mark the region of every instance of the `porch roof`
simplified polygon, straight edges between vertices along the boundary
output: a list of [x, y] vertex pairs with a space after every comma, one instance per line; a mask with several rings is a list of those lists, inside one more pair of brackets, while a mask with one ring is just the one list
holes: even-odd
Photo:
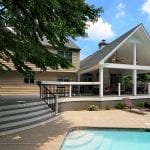
[[101, 49], [97, 51], [93, 54], [89, 56], [83, 60], [81, 62], [80, 67], [80, 71], [81, 71], [88, 68], [92, 67], [96, 65], [105, 57], [117, 47], [122, 42], [126, 39], [137, 29], [142, 26], [144, 25], [140, 24], [138, 25], [127, 32], [118, 38], [107, 45]]

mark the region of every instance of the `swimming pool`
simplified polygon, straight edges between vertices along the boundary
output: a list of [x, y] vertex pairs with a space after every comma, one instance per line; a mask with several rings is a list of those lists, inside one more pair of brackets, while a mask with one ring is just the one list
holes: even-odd
[[60, 149], [61, 150], [150, 150], [150, 132], [143, 130], [139, 130], [117, 129], [81, 129], [77, 130], [74, 130], [68, 133]]

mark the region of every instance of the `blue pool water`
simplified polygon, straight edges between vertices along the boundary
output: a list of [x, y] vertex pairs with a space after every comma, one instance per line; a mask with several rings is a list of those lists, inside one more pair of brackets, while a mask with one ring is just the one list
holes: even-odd
[[60, 149], [63, 150], [150, 150], [150, 132], [143, 131], [139, 130], [120, 130], [122, 129], [117, 130], [111, 129], [113, 130], [107, 129], [96, 129], [98, 130], [92, 129], [89, 129], [85, 130], [74, 130], [70, 132], [69, 133], [66, 137]]

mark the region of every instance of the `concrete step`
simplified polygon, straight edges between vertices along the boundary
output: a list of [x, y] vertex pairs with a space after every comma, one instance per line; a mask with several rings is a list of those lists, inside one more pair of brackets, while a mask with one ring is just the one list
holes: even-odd
[[1, 93], [0, 91], [0, 96], [12, 96], [10, 95], [15, 96], [19, 95], [17, 96], [22, 95], [29, 95], [34, 94], [39, 95], [39, 92], [19, 92], [21, 93], [17, 92], [19, 93], [15, 92], [7, 93], [8, 92], [4, 93]]
[[57, 119], [57, 116], [51, 115], [53, 116], [50, 116], [46, 118], [39, 120], [33, 122], [33, 121], [29, 123], [27, 123], [20, 125], [5, 129], [6, 130], [0, 131], [0, 136], [6, 135], [22, 131], [36, 127], [47, 123], [56, 119]]
[[48, 108], [46, 109], [42, 110], [44, 109], [38, 109], [37, 111], [33, 110], [35, 111], [30, 111], [26, 113], [24, 113], [14, 114], [10, 116], [11, 115], [7, 115], [3, 117], [1, 117], [0, 121], [0, 125], [2, 123], [6, 123], [6, 121], [10, 121], [14, 122], [14, 119], [16, 122], [16, 119], [20, 119], [25, 118], [32, 116], [42, 114], [51, 112], [50, 111], [50, 109]]
[[2, 111], [0, 111], [0, 117], [11, 114], [21, 113], [24, 112], [24, 113], [32, 110], [35, 110], [43, 108], [43, 109], [48, 107], [46, 106], [48, 105], [42, 104], [37, 104], [39, 105], [29, 106], [25, 107], [27, 106], [19, 108], [8, 109], [7, 111], [7, 109]]
[[18, 108], [22, 108], [25, 107], [38, 105], [43, 104], [45, 103], [41, 101], [32, 102], [28, 101], [27, 102], [25, 101], [21, 102], [19, 103], [21, 104], [8, 104], [0, 106], [0, 111], [10, 109], [16, 108], [14, 109]]
[[7, 100], [5, 106], [4, 104], [0, 106], [0, 136], [16, 132], [26, 130], [24, 129], [29, 129], [47, 122], [51, 120], [55, 115], [51, 108], [50, 108], [43, 102], [39, 101], [39, 98], [38, 100], [34, 102], [32, 101], [30, 102], [29, 100], [19, 104], [14, 103], [16, 104], [10, 103], [12, 104], [7, 104]]

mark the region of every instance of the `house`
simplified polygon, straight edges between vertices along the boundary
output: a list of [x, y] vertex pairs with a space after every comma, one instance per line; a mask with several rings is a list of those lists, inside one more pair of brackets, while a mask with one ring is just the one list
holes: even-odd
[[[0, 61], [12, 68], [13, 72], [0, 72], [0, 93], [5, 94], [6, 89], [5, 85], [10, 88], [7, 90], [6, 94], [14, 88], [15, 93], [19, 88], [20, 94], [27, 93], [39, 92], [39, 89], [35, 83], [40, 80], [44, 81], [58, 81], [62, 82], [61, 85], [66, 81], [80, 81], [80, 83], [67, 83], [68, 87], [70, 84], [70, 88], [65, 88], [68, 90], [64, 93], [71, 91], [71, 84], [77, 87], [73, 89], [75, 94], [81, 92], [92, 93], [94, 90], [94, 94], [98, 94], [102, 97], [105, 95], [113, 94], [118, 95], [124, 94], [131, 95], [143, 94], [148, 93], [148, 83], [140, 83], [137, 79], [139, 75], [146, 73], [150, 73], [150, 63], [149, 59], [150, 53], [150, 36], [144, 27], [142, 23], [138, 25], [122, 35], [118, 38], [110, 43], [107, 43], [104, 39], [99, 45], [99, 49], [93, 54], [89, 56], [80, 62], [79, 58], [80, 54], [80, 48], [70, 41], [66, 44], [66, 51], [61, 50], [55, 51], [57, 50], [52, 49], [48, 42], [44, 39], [43, 43], [49, 50], [62, 56], [70, 60], [74, 64], [75, 68], [54, 70], [50, 68], [48, 68], [47, 72], [42, 72], [32, 64], [27, 65], [31, 66], [35, 73], [34, 77], [31, 76], [25, 77], [17, 72], [13, 66], [12, 62], [6, 62], [2, 60]], [[78, 84], [83, 87], [77, 88]], [[60, 86], [58, 82], [56, 87]], [[91, 83], [82, 83], [84, 82], [91, 82]], [[127, 79], [131, 79], [127, 82]], [[55, 84], [55, 82], [49, 84]], [[24, 86], [22, 87], [22, 92], [20, 87]], [[81, 85], [85, 84], [85, 86]]]
[[66, 49], [64, 50], [56, 50], [52, 49], [52, 48], [46, 39], [45, 38], [43, 42], [42, 40], [42, 44], [50, 50], [51, 52], [56, 53], [61, 56], [67, 59], [72, 62], [75, 68], [66, 69], [62, 69], [60, 68], [56, 70], [54, 70], [50, 68], [48, 68], [46, 72], [42, 72], [39, 67], [38, 69], [34, 64], [28, 63], [26, 64], [31, 67], [33, 70], [35, 74], [34, 76], [29, 76], [31, 75], [25, 76], [24, 76], [16, 71], [16, 70], [11, 62], [7, 62], [1, 59], [0, 58], [0, 62], [12, 69], [12, 71], [10, 72], [1, 71], [0, 74], [0, 95], [23, 94], [28, 94], [39, 93], [39, 88], [36, 83], [36, 81], [42, 80], [61, 81], [76, 81], [77, 79], [77, 71], [79, 70], [80, 66], [80, 49], [73, 41], [69, 40], [65, 45]]
[[[107, 43], [103, 40], [99, 45], [99, 49], [93, 54], [82, 60], [80, 65], [80, 69], [78, 73], [78, 79], [81, 81], [88, 81], [92, 82], [96, 81], [100, 81], [101, 84], [97, 87], [99, 91], [99, 95], [102, 97], [106, 94], [114, 93], [115, 95], [118, 90], [120, 87], [120, 91], [124, 94], [128, 94], [129, 91], [134, 96], [138, 94], [143, 90], [143, 94], [149, 91], [144, 91], [145, 87], [143, 86], [138, 86], [137, 76], [140, 74], [146, 73], [150, 73], [150, 36], [144, 27], [143, 24], [140, 24], [135, 27], [124, 34], [120, 36], [120, 37], [110, 43]], [[127, 77], [131, 77], [133, 82], [129, 84], [131, 85], [125, 86], [125, 82], [124, 78]], [[87, 90], [89, 92], [90, 92], [90, 88], [89, 91]]]

